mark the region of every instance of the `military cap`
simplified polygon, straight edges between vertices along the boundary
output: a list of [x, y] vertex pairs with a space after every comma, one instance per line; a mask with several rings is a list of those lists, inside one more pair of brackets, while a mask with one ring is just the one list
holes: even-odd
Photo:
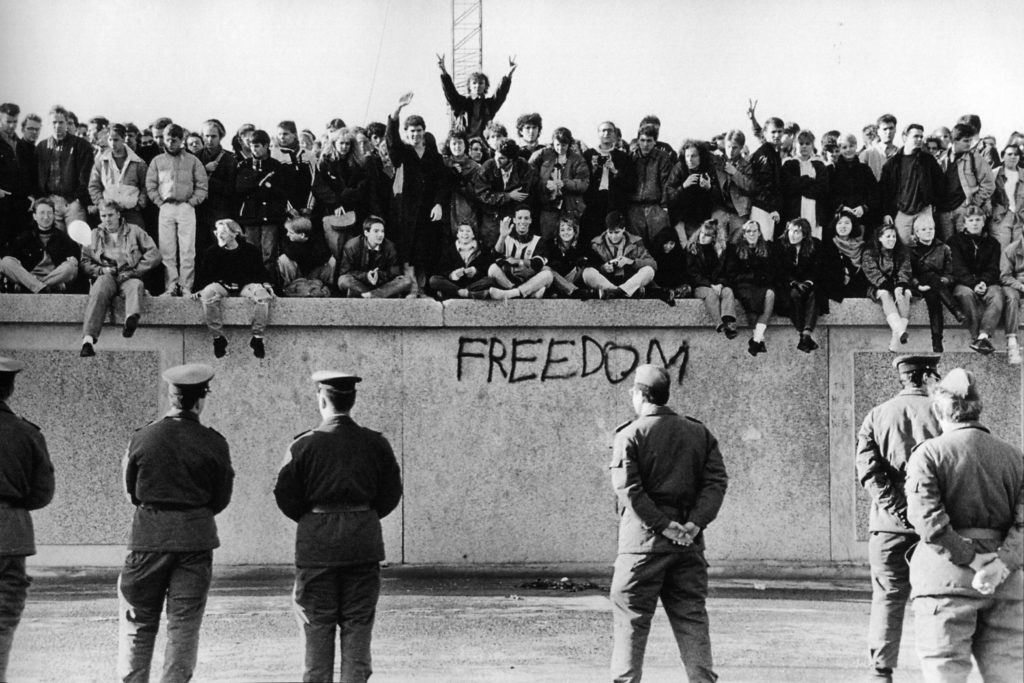
[[617, 229], [625, 226], [624, 217], [620, 211], [611, 211], [606, 215], [605, 222], [605, 229]]
[[355, 386], [358, 382], [363, 381], [361, 377], [347, 373], [330, 370], [321, 370], [315, 372], [311, 375], [311, 379], [318, 384], [339, 392], [348, 392], [355, 391]]
[[25, 368], [25, 364], [22, 362], [12, 358], [0, 356], [0, 373], [7, 374], [15, 374], [21, 371]]
[[892, 362], [893, 368], [901, 372], [906, 372], [925, 369], [935, 369], [940, 359], [940, 356], [928, 355], [899, 355]]
[[171, 385], [177, 387], [198, 387], [206, 385], [215, 375], [213, 368], [205, 364], [185, 364], [169, 368], [162, 373], [163, 379]]
[[640, 385], [645, 386], [656, 392], [665, 392], [669, 390], [670, 384], [670, 380], [668, 374], [664, 368], [650, 364], [639, 365], [635, 373], [634, 380], [634, 386]]
[[937, 391], [955, 398], [966, 400], [979, 400], [980, 396], [978, 392], [976, 376], [973, 372], [960, 368], [955, 368], [948, 373], [936, 384], [935, 388]]

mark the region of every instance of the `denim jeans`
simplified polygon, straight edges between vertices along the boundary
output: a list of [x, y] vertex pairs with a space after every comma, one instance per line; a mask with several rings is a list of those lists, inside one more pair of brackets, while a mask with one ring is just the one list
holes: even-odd
[[[269, 308], [273, 295], [261, 283], [249, 283], [240, 290], [239, 296], [250, 300], [253, 304], [252, 321], [252, 335], [257, 336], [263, 336], [269, 319]], [[229, 293], [224, 286], [218, 283], [211, 283], [202, 290], [200, 297], [203, 307], [206, 324], [215, 337], [222, 336], [223, 328], [223, 311], [222, 300], [228, 297]]]
[[163, 683], [185, 682], [191, 680], [197, 661], [199, 635], [212, 575], [212, 550], [189, 552], [157, 552], [129, 551], [118, 582], [119, 610], [119, 640], [118, 677], [125, 683], [148, 683], [155, 640], [165, 599], [167, 615], [167, 640], [162, 679]]
[[125, 317], [141, 314], [141, 301], [144, 289], [142, 280], [135, 278], [129, 278], [119, 284], [113, 275], [103, 274], [94, 281], [90, 288], [83, 326], [83, 334], [98, 340], [101, 332], [104, 320], [112, 304], [115, 297], [119, 294], [125, 298]]
[[341, 659], [340, 678], [341, 683], [363, 683], [372, 675], [371, 654], [371, 641], [377, 603], [380, 591], [380, 569], [377, 561], [354, 566], [334, 567], [297, 567], [294, 593], [294, 608], [305, 638], [305, 668], [303, 681], [333, 682], [335, 637], [339, 630]]

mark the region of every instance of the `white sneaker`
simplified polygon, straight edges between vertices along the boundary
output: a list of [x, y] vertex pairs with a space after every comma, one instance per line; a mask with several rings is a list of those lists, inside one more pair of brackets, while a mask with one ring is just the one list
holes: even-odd
[[1021, 351], [1018, 345], [1008, 346], [1008, 363], [1011, 365], [1021, 365], [1022, 361]]

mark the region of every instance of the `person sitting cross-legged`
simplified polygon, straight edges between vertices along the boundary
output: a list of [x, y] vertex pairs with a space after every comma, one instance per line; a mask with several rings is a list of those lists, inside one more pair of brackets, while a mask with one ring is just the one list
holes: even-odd
[[489, 289], [495, 282], [488, 274], [493, 255], [490, 250], [478, 240], [472, 225], [463, 222], [457, 229], [455, 240], [443, 249], [438, 268], [438, 273], [430, 277], [429, 284], [438, 299], [461, 298], [486, 299], [489, 295]]
[[[625, 219], [620, 211], [612, 211], [606, 216], [605, 231], [590, 242], [595, 267], [586, 267], [583, 272], [583, 282], [598, 292], [599, 299], [643, 297], [645, 287], [655, 279], [656, 263], [647, 250], [640, 236], [626, 232]], [[666, 291], [658, 289], [659, 294]]]
[[336, 263], [328, 246], [323, 232], [315, 229], [310, 219], [305, 217], [289, 218], [285, 223], [285, 237], [281, 245], [281, 252], [277, 260], [277, 269], [282, 288], [288, 297], [288, 286], [297, 279], [317, 280], [327, 286], [331, 284]]
[[401, 274], [401, 265], [395, 245], [385, 237], [385, 227], [383, 219], [377, 216], [369, 216], [363, 222], [363, 234], [346, 242], [342, 250], [342, 257], [339, 269], [338, 287], [342, 295], [352, 298], [393, 298], [408, 294], [414, 288], [411, 276]]
[[582, 273], [590, 261], [589, 243], [580, 240], [580, 226], [576, 219], [568, 216], [560, 219], [557, 231], [543, 240], [540, 246], [540, 254], [545, 260], [545, 267], [553, 274], [552, 293], [579, 299], [592, 298], [593, 292], [582, 283]]
[[42, 197], [34, 200], [32, 217], [35, 224], [33, 229], [22, 232], [12, 240], [0, 262], [0, 274], [14, 283], [16, 289], [21, 288], [32, 293], [48, 293], [65, 292], [67, 288], [76, 278], [79, 266], [80, 248], [65, 232], [55, 228], [55, 213], [53, 200], [48, 197]]
[[499, 225], [499, 236], [494, 248], [497, 258], [488, 271], [488, 275], [494, 279], [495, 285], [488, 290], [492, 299], [526, 298], [530, 297], [541, 298], [553, 279], [552, 272], [544, 268], [546, 260], [538, 254], [541, 237], [531, 231], [532, 217], [529, 208], [520, 205], [515, 210], [512, 218], [506, 217], [502, 218]]
[[82, 251], [81, 270], [92, 279], [83, 327], [83, 341], [80, 355], [87, 358], [95, 355], [94, 346], [100, 335], [104, 319], [115, 297], [120, 294], [125, 300], [125, 318], [122, 335], [127, 338], [133, 336], [139, 323], [144, 287], [141, 277], [162, 263], [158, 246], [141, 227], [128, 222], [122, 217], [120, 205], [113, 199], [101, 199], [98, 204], [100, 226], [92, 231], [90, 242]]
[[252, 335], [250, 346], [256, 358], [265, 358], [264, 334], [269, 317], [270, 303], [274, 296], [269, 273], [264, 269], [261, 249], [238, 237], [242, 234], [242, 228], [235, 220], [223, 219], [215, 223], [214, 233], [217, 243], [208, 248], [204, 255], [201, 268], [196, 281], [199, 289], [191, 298], [202, 302], [205, 321], [213, 336], [214, 355], [218, 358], [225, 356], [228, 342], [223, 333], [223, 299], [233, 296], [244, 297], [252, 302], [253, 310], [251, 323]]

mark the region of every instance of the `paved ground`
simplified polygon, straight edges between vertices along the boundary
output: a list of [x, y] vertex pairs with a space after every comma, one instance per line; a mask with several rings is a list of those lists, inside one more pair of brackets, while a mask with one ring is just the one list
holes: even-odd
[[[607, 594], [608, 576], [570, 576], [572, 582], [594, 582], [602, 587], [574, 593], [524, 587], [539, 575], [442, 578], [386, 569], [374, 640], [375, 681], [517, 681], [571, 683], [607, 680], [607, 662], [611, 639], [611, 618]], [[713, 578], [709, 608], [716, 667], [723, 682], [850, 682], [862, 679], [865, 658], [863, 642], [870, 607], [866, 580], [767, 581]], [[113, 573], [91, 572], [79, 575], [57, 574], [38, 577], [16, 639], [9, 676], [10, 683], [26, 681], [115, 681], [117, 623]], [[216, 577], [204, 623], [196, 681], [237, 682], [299, 680], [301, 673], [301, 642], [290, 609], [290, 578], [287, 572], [273, 571]], [[644, 680], [654, 683], [686, 680], [664, 614], [659, 610], [649, 644]], [[913, 621], [909, 613], [898, 680], [909, 683], [922, 681], [913, 648]]]

